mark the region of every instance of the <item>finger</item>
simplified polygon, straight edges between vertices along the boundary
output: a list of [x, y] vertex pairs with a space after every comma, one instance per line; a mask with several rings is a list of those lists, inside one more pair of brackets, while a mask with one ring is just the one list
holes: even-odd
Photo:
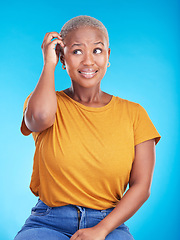
[[44, 43], [47, 38], [47, 36], [51, 33], [47, 32], [44, 37], [41, 47], [42, 49], [44, 44]]
[[44, 43], [48, 43], [52, 41], [51, 40], [54, 38], [57, 38], [61, 40], [62, 40], [62, 39], [59, 34], [60, 33], [54, 32], [50, 32], [47, 36], [44, 42]]
[[62, 38], [61, 32], [60, 34], [59, 32], [59, 36]]
[[43, 38], [43, 42], [41, 46], [42, 49], [43, 45], [49, 43], [53, 38], [57, 38], [61, 40], [62, 40], [62, 39], [59, 34], [60, 33], [54, 32], [48, 32], [47, 34], [46, 32], [44, 39]]
[[58, 40], [61, 42], [59, 43], [62, 48], [66, 47], [65, 46], [65, 45], [62, 40]]
[[50, 42], [52, 43], [48, 44], [53, 47], [51, 48], [55, 48], [56, 44], [59, 44], [63, 49], [64, 47], [64, 45], [62, 41], [58, 39], [56, 39]]
[[[62, 40], [58, 39], [56, 39], [51, 41], [49, 42], [51, 43], [43, 43], [41, 46], [42, 50], [46, 45], [53, 45], [53, 46], [57, 44], [59, 44], [63, 49], [65, 46]], [[54, 46], [53, 48], [55, 48]]]
[[79, 236], [78, 236], [74, 239], [76, 240], [80, 240], [83, 239]]
[[42, 40], [45, 41], [49, 36], [53, 35], [57, 35], [56, 36], [60, 34], [57, 32], [47, 32], [45, 35], [44, 39]]
[[[42, 45], [43, 45], [47, 38], [50, 33], [51, 32], [47, 32], [45, 35], [44, 39], [43, 40]], [[41, 45], [41, 47], [42, 47], [42, 46]]]
[[[54, 40], [49, 42], [51, 43], [47, 44], [49, 45], [53, 48], [55, 48], [55, 45], [58, 44], [63, 48], [64, 48], [64, 43], [61, 41], [63, 40], [57, 39]], [[46, 45], [46, 43], [43, 43], [41, 46], [42, 50]]]
[[43, 42], [45, 40], [50, 33], [51, 32], [47, 32], [44, 37]]
[[70, 240], [74, 240], [78, 238], [78, 231], [74, 233], [70, 239]]

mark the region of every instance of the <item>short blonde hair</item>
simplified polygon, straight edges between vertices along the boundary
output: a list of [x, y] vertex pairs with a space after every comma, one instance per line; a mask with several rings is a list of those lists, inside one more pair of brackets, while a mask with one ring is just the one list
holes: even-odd
[[60, 33], [63, 39], [65, 39], [65, 38], [69, 32], [80, 27], [92, 27], [96, 28], [102, 32], [103, 32], [107, 40], [109, 47], [109, 38], [108, 33], [106, 27], [103, 25], [104, 24], [95, 18], [89, 16], [81, 15], [82, 16], [78, 16], [71, 19], [67, 22], [66, 22], [62, 28]]

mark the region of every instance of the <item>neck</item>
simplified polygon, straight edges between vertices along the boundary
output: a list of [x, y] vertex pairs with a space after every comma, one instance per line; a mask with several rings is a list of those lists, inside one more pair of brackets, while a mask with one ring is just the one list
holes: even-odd
[[101, 89], [100, 90], [100, 85], [92, 87], [93, 88], [84, 88], [78, 85], [74, 84], [73, 83], [69, 89], [69, 92], [72, 98], [77, 101], [83, 103], [97, 103], [101, 102], [102, 94], [103, 93]]

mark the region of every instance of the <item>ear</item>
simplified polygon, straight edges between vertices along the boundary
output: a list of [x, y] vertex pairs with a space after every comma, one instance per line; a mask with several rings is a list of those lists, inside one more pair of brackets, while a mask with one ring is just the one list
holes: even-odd
[[64, 54], [61, 53], [60, 56], [60, 60], [63, 65], [65, 65]]
[[63, 65], [65, 65], [64, 51], [64, 50], [60, 45], [60, 60]]
[[109, 49], [108, 47], [108, 61], [110, 56], [111, 51], [110, 47]]

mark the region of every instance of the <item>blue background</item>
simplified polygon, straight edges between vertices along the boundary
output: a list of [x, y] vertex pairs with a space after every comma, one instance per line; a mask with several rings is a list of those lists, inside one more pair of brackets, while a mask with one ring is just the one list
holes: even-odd
[[[23, 104], [26, 97], [34, 88], [40, 76], [43, 64], [43, 59], [41, 51], [41, 45], [46, 32], [55, 31], [59, 32], [63, 24], [69, 19], [78, 15], [89, 15], [97, 18], [102, 21], [109, 31], [111, 54], [110, 59], [111, 65], [102, 81], [102, 90], [115, 95], [141, 104], [146, 110], [162, 137], [157, 146], [157, 160], [153, 180], [151, 196], [143, 206], [127, 223], [136, 240], [176, 239], [180, 238], [179, 223], [179, 160], [178, 138], [179, 126], [178, 122], [179, 118], [178, 102], [179, 98], [179, 84], [178, 80], [180, 76], [179, 63], [180, 50], [178, 44], [180, 39], [179, 22], [180, 2], [176, 0], [154, 0], [148, 1], [144, 0], [114, 1], [58, 1], [31, 1], [27, 2], [23, 1], [11, 1], [1, 4], [0, 15], [1, 28], [0, 47], [0, 87], [1, 131], [0, 138], [1, 166], [0, 170], [1, 190], [0, 205], [1, 209], [0, 226], [0, 239], [9, 240], [13, 238], [29, 215], [31, 207], [36, 203], [37, 199], [28, 189], [32, 169], [34, 146], [32, 136], [24, 137], [19, 131], [22, 115]], [[55, 73], [57, 90], [61, 90], [70, 86], [70, 81], [66, 71], [63, 71], [59, 62]]]

